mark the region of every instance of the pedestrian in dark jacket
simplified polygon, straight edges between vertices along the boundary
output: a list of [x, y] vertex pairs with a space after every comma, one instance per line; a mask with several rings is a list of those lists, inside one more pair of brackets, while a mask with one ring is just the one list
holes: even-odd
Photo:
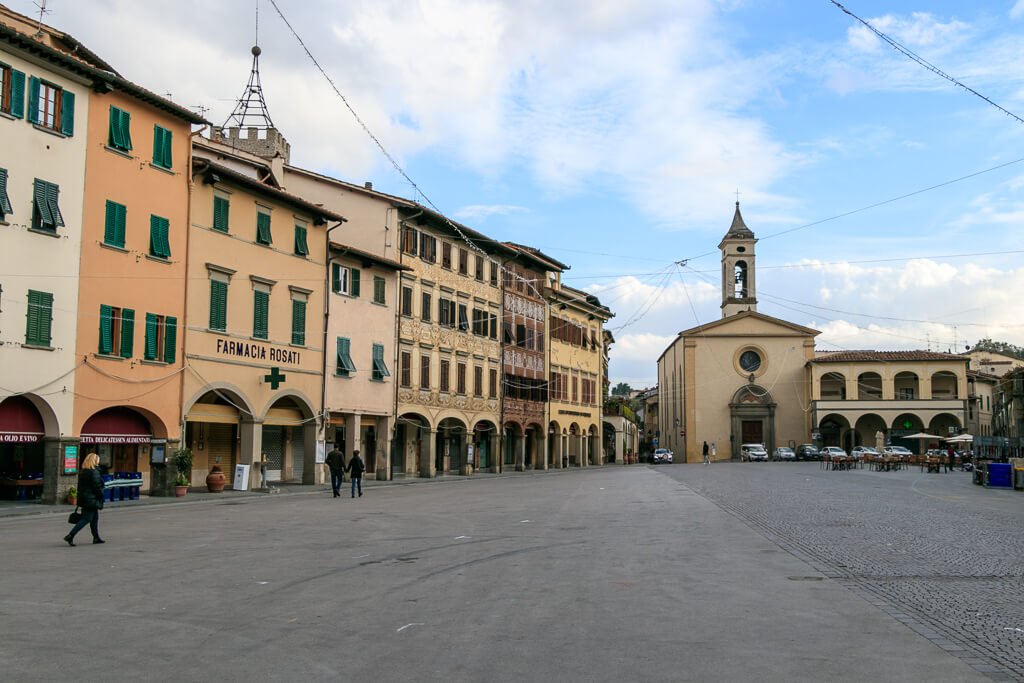
[[352, 457], [349, 462], [345, 467], [345, 471], [350, 473], [351, 483], [351, 497], [355, 499], [358, 485], [358, 493], [360, 497], [362, 496], [361, 485], [361, 481], [365, 466], [359, 455], [359, 451], [355, 450]]
[[326, 463], [330, 470], [331, 482], [334, 497], [340, 497], [340, 488], [343, 482], [344, 460], [343, 454], [337, 447], [336, 443], [334, 448], [326, 455]]
[[89, 453], [85, 458], [82, 464], [78, 479], [78, 504], [82, 509], [82, 517], [63, 540], [70, 546], [74, 546], [74, 536], [83, 528], [89, 524], [94, 544], [100, 544], [106, 542], [99, 537], [98, 526], [98, 511], [103, 508], [104, 484], [98, 468], [99, 458], [96, 453]]

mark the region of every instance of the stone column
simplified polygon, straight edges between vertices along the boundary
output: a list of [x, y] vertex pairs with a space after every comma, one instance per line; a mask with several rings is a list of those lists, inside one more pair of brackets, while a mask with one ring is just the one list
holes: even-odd
[[500, 436], [499, 431], [495, 429], [489, 438], [491, 464], [490, 469], [492, 473], [496, 473], [500, 472], [500, 465], [502, 454], [501, 455]]
[[238, 463], [250, 465], [250, 471], [249, 484], [250, 490], [258, 490], [262, 485], [262, 478], [260, 468], [260, 464], [262, 456], [262, 430], [263, 422], [248, 416], [242, 416], [240, 424], [240, 445]]
[[[535, 453], [539, 453], [540, 464], [535, 464], [535, 468], [546, 470], [549, 470], [549, 437], [546, 431], [542, 431], [537, 438], [537, 444]], [[535, 462], [537, 459], [535, 456]]]
[[392, 417], [383, 416], [377, 418], [376, 433], [377, 431], [376, 462], [376, 466], [375, 475], [377, 480], [389, 480], [391, 476]]
[[515, 466], [515, 471], [525, 471], [526, 437], [525, 431], [520, 435], [516, 435], [514, 444]]
[[435, 462], [437, 453], [436, 442], [436, 431], [426, 428], [420, 428], [421, 440], [425, 439], [428, 445], [426, 457], [421, 453], [421, 463], [420, 476], [426, 478], [432, 478], [436, 475]]

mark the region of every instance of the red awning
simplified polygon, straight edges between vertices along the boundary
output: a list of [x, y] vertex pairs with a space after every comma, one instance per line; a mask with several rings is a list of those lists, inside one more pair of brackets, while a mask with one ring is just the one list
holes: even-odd
[[34, 405], [27, 399], [22, 396], [12, 396], [0, 402], [0, 443], [31, 443], [40, 441], [46, 433], [42, 419]]
[[115, 407], [106, 409], [95, 414], [86, 421], [81, 430], [81, 443], [87, 444], [94, 443], [151, 443], [151, 428], [146, 419], [136, 412], [126, 407]]

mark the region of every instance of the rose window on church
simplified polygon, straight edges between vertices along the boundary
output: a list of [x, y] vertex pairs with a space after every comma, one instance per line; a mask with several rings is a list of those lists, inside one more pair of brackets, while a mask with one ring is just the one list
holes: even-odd
[[747, 372], [755, 372], [761, 367], [761, 356], [755, 351], [751, 350], [747, 350], [740, 355], [739, 364], [742, 369]]

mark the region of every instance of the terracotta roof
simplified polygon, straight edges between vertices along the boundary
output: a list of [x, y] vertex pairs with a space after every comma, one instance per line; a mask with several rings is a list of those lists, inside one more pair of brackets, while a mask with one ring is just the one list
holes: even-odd
[[348, 255], [385, 266], [395, 270], [412, 270], [412, 268], [389, 259], [334, 241], [330, 241], [329, 245], [332, 251], [339, 252], [337, 255], [341, 256]]
[[553, 270], [562, 271], [568, 270], [570, 266], [559, 261], [535, 248], [507, 241], [502, 243], [507, 247], [530, 257]]
[[896, 362], [917, 361], [948, 361], [967, 362], [968, 359], [964, 358], [957, 354], [943, 353], [920, 350], [902, 351], [889, 351], [857, 350], [856, 351], [820, 352], [811, 362], [847, 362], [870, 361]]

